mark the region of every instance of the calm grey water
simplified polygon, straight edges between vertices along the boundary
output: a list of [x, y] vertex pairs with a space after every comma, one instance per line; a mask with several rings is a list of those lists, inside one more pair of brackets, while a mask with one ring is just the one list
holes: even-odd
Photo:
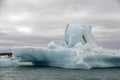
[[103, 69], [99, 69], [83, 70], [74, 70], [59, 68], [43, 67], [18, 67], [14, 68], [0, 68], [0, 80], [120, 80], [120, 68], [113, 68]]

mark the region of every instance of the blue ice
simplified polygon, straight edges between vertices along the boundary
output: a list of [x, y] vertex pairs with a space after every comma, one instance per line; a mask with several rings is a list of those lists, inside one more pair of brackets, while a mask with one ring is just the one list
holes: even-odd
[[97, 46], [92, 35], [91, 31], [92, 27], [88, 25], [69, 24], [68, 24], [65, 31], [65, 36], [63, 46], [59, 46], [54, 42], [49, 43], [47, 47], [14, 47], [12, 50], [12, 52], [17, 59], [19, 59], [20, 62], [31, 62], [35, 65], [44, 66], [59, 67], [73, 69], [85, 69], [98, 68], [115, 67], [120, 67], [120, 52], [119, 50], [115, 50], [105, 49], [101, 47]]

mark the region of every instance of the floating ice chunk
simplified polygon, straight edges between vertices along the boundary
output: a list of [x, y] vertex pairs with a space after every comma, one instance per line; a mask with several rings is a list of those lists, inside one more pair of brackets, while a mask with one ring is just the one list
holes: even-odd
[[101, 47], [96, 46], [96, 44], [93, 37], [92, 38], [91, 30], [91, 26], [85, 25], [69, 24], [66, 29], [65, 33], [64, 46], [55, 46], [57, 45], [53, 42], [52, 41], [49, 45], [48, 43], [48, 47], [34, 48], [36, 47], [15, 47], [12, 49], [12, 53], [18, 58], [20, 62], [32, 62], [33, 65], [45, 66], [60, 67], [64, 68], [79, 69], [86, 69], [97, 68], [114, 67], [120, 67], [120, 52], [119, 50], [115, 50], [105, 49]]
[[12, 58], [9, 58], [5, 56], [6, 57], [1, 57], [0, 60], [0, 67], [12, 67], [16, 66], [16, 62], [13, 60], [10, 59]]
[[[107, 67], [120, 67], [120, 53], [114, 52], [116, 51], [111, 51], [103, 50], [103, 52], [101, 53], [97, 52], [92, 49], [89, 51], [85, 49], [84, 50], [79, 48], [59, 48], [55, 49], [39, 48], [34, 48], [30, 47], [32, 48], [27, 47], [21, 48], [17, 47], [19, 48], [13, 48], [13, 53], [16, 57], [20, 58], [20, 61], [25, 62], [31, 62], [35, 65], [46, 66], [61, 67], [65, 68], [80, 69], [85, 69]], [[115, 53], [116, 55], [112, 54]]]
[[51, 49], [56, 49], [57, 47], [55, 43], [53, 42], [52, 42], [48, 44], [48, 48]]

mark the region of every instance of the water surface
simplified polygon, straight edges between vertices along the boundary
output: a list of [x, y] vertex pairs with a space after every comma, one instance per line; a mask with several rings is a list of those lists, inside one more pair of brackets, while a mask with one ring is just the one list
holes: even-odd
[[120, 79], [120, 68], [113, 68], [103, 69], [99, 69], [83, 70], [73, 70], [60, 68], [44, 67], [18, 67], [14, 68], [0, 68], [0, 80], [120, 80], [119, 77]]

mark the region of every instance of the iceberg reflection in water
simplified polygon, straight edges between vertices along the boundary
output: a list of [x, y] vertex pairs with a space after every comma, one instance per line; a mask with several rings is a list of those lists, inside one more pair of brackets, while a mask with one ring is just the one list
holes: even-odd
[[18, 58], [20, 62], [31, 62], [35, 65], [44, 66], [61, 67], [63, 68], [78, 69], [86, 69], [97, 68], [114, 67], [120, 67], [120, 51], [118, 50], [103, 49], [102, 47], [98, 47], [95, 42], [91, 33], [91, 28], [93, 27], [86, 25], [81, 25], [73, 24], [69, 24], [66, 29], [65, 32], [65, 37], [64, 42], [62, 46], [58, 46], [53, 42], [52, 41], [49, 45], [48, 43], [48, 47], [15, 47], [12, 49], [12, 53]]

